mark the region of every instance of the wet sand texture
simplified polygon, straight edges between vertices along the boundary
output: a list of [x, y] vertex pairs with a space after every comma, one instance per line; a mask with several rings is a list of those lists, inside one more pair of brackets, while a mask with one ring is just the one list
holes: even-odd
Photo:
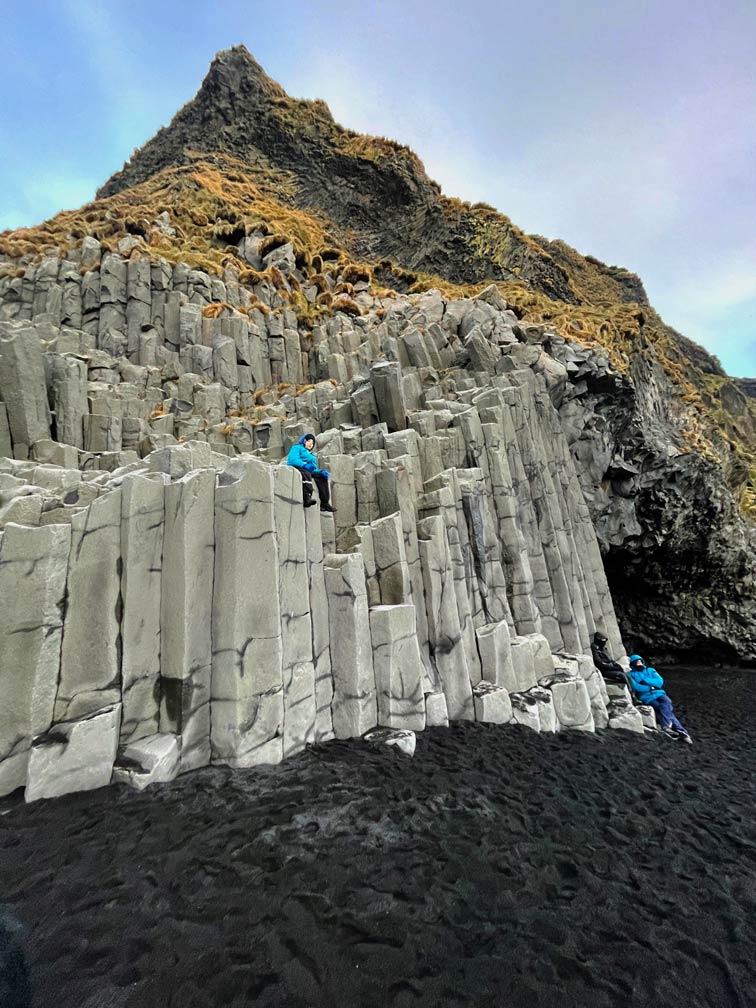
[[138, 794], [119, 786], [11, 808], [0, 819], [0, 884], [7, 907], [23, 924], [36, 1008], [192, 1008], [196, 1006], [393, 1006], [517, 1006], [607, 1008], [619, 1006], [744, 1006], [756, 1004], [756, 773], [756, 736], [752, 673], [670, 674], [669, 688], [696, 739], [693, 747], [624, 733], [537, 735], [526, 728], [464, 723], [419, 734], [415, 759], [353, 741], [318, 746], [276, 767], [241, 771], [208, 768]]

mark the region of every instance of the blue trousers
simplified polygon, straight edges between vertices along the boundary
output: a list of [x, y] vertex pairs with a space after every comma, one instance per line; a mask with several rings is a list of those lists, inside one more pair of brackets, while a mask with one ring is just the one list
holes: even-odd
[[655, 710], [662, 729], [671, 727], [687, 735], [688, 733], [674, 713], [672, 702], [665, 693], [661, 696], [649, 702]]

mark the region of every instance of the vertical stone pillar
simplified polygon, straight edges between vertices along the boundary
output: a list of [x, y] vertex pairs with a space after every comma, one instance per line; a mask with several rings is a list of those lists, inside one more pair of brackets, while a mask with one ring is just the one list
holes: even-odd
[[14, 456], [20, 459], [28, 459], [31, 447], [35, 441], [50, 438], [50, 419], [43, 357], [38, 336], [34, 326], [23, 322], [0, 321], [0, 396], [5, 403]]
[[210, 759], [211, 634], [214, 558], [214, 497], [215, 471], [200, 469], [165, 487], [165, 519], [161, 605], [161, 697], [160, 730], [180, 735], [179, 773], [209, 764]]
[[371, 522], [373, 552], [381, 604], [385, 606], [403, 605], [411, 602], [411, 588], [405, 553], [401, 519], [398, 513]]
[[528, 468], [531, 492], [539, 533], [552, 589], [553, 613], [558, 625], [542, 619], [542, 630], [548, 637], [553, 651], [563, 646], [570, 650], [581, 650], [581, 622], [584, 628], [583, 605], [578, 583], [572, 578], [571, 551], [561, 504], [561, 493], [555, 482], [557, 443], [559, 437], [545, 431], [553, 406], [546, 395], [539, 397], [535, 389], [536, 376], [529, 372], [533, 379], [520, 387], [519, 405], [524, 421], [520, 429], [522, 449], [525, 455], [537, 461]]
[[[620, 655], [624, 650], [595, 532], [566, 439], [563, 435], [556, 441], [559, 451], [561, 464], [559, 469], [563, 492], [572, 521], [573, 539], [576, 547], [573, 554], [574, 562], [579, 564], [580, 576], [585, 587], [584, 597], [586, 601], [586, 632], [588, 639], [583, 642], [581, 650], [588, 652], [592, 633], [599, 629], [606, 634], [612, 653]], [[559, 423], [556, 415], [553, 423]]]
[[[505, 406], [502, 413], [503, 431], [517, 505], [518, 520], [527, 549], [533, 581], [533, 600], [540, 616], [540, 627], [527, 632], [542, 632], [554, 640], [560, 639], [558, 621], [555, 609], [547, 561], [543, 551], [537, 516], [538, 508], [544, 506], [540, 498], [540, 488], [536, 497], [538, 507], [534, 504], [529, 474], [544, 464], [534, 453], [527, 434], [526, 421], [521, 405], [522, 390], [518, 388], [506, 388], [501, 391]], [[535, 476], [532, 481], [533, 486], [539, 486]]]
[[515, 676], [513, 663], [510, 633], [506, 620], [500, 622], [479, 627], [476, 631], [477, 640], [481, 663], [482, 679], [497, 685], [503, 686], [510, 692], [515, 692], [520, 688]]
[[357, 520], [361, 523], [368, 524], [380, 517], [376, 480], [377, 474], [386, 458], [385, 450], [379, 449], [364, 452], [356, 457], [354, 464], [354, 476], [357, 506]]
[[348, 738], [362, 735], [377, 724], [377, 702], [363, 561], [359, 553], [347, 554], [329, 554], [324, 559], [326, 591], [328, 602], [334, 694], [332, 708], [334, 734], [338, 738]]
[[129, 260], [127, 264], [127, 298], [126, 302], [127, 352], [135, 360], [140, 350], [140, 338], [143, 330], [150, 326], [152, 321], [151, 263], [148, 258], [139, 256]]
[[321, 464], [331, 473], [331, 492], [334, 505], [337, 509], [334, 518], [335, 527], [337, 536], [346, 529], [352, 528], [357, 522], [357, 501], [355, 483], [354, 458], [349, 455], [339, 454], [329, 455]]
[[316, 706], [309, 585], [305, 528], [305, 512], [301, 500], [301, 476], [292, 466], [283, 465], [276, 468], [274, 477], [276, 534], [279, 552], [279, 600], [282, 623], [282, 656], [284, 713], [283, 736], [283, 757], [295, 754], [315, 738]]
[[62, 649], [61, 669], [54, 716], [56, 722], [80, 719], [119, 702], [121, 697], [121, 638], [120, 615], [121, 535], [121, 489], [115, 489], [96, 499], [84, 510], [71, 516], [72, 535]]
[[0, 458], [7, 457], [12, 457], [13, 453], [10, 431], [5, 403], [0, 400]]
[[401, 366], [397, 361], [383, 361], [373, 365], [370, 369], [370, 377], [380, 420], [386, 423], [390, 432], [402, 430], [406, 427], [406, 410], [403, 392]]
[[446, 700], [449, 719], [474, 720], [474, 709], [469, 670], [464, 647], [445, 528], [442, 516], [432, 516], [418, 522], [419, 547], [423, 573], [431, 657], [436, 666]]
[[52, 722], [59, 673], [63, 613], [72, 530], [67, 525], [52, 525], [32, 529], [9, 523], [0, 539], [0, 696], [0, 795], [5, 795], [26, 784], [30, 746], [34, 737], [48, 730]]
[[212, 760], [239, 767], [280, 762], [283, 754], [282, 743], [283, 720], [282, 633], [279, 587], [280, 557], [275, 525], [273, 469], [257, 459], [235, 459], [218, 478], [215, 507], [215, 572], [212, 603]]
[[512, 627], [513, 622], [506, 591], [506, 584], [501, 555], [501, 547], [496, 531], [496, 525], [489, 507], [489, 498], [485, 491], [485, 483], [463, 479], [460, 473], [462, 508], [466, 523], [474, 571], [478, 584], [485, 623], [505, 621]]
[[415, 629], [415, 614], [413, 605], [383, 605], [371, 609], [369, 614], [377, 695], [379, 725], [391, 728], [420, 731], [424, 729], [426, 724], [423, 684], [423, 671]]
[[114, 356], [121, 356], [127, 351], [127, 326], [126, 313], [127, 291], [127, 272], [128, 264], [118, 256], [113, 254], [106, 254], [102, 259], [100, 270], [99, 302], [99, 313], [97, 339], [97, 346]]
[[312, 639], [313, 660], [315, 669], [315, 704], [316, 708], [315, 741], [321, 742], [333, 738], [333, 725], [331, 707], [333, 696], [329, 625], [329, 610], [325, 584], [320, 516], [316, 508], [306, 509], [305, 516]]
[[533, 577], [524, 537], [518, 519], [518, 508], [502, 430], [499, 423], [482, 423], [486, 445], [494, 506], [498, 519], [498, 530], [501, 543], [511, 611], [515, 627], [522, 633], [534, 632], [540, 629], [540, 618], [533, 600]]
[[425, 676], [424, 687], [427, 692], [438, 692], [441, 688], [440, 680], [430, 658], [427, 616], [425, 603], [423, 575], [418, 542], [416, 505], [417, 500], [409, 469], [404, 463], [404, 456], [386, 463], [387, 467], [375, 475], [381, 516], [386, 516], [398, 511], [401, 518], [404, 547], [411, 589], [411, 601], [415, 608], [416, 630]]
[[50, 380], [53, 410], [55, 415], [55, 425], [56, 441], [72, 445], [80, 449], [84, 447], [83, 428], [84, 417], [88, 415], [87, 387], [87, 367], [84, 361], [70, 356], [50, 355]]
[[455, 499], [456, 483], [453, 470], [436, 478], [431, 485], [435, 488], [424, 496], [421, 513], [430, 514], [438, 513], [442, 517], [446, 533], [447, 549], [454, 593], [456, 599], [463, 647], [468, 671], [471, 682], [480, 681], [480, 671], [473, 618], [473, 609], [480, 608], [477, 584], [468, 577], [463, 546], [460, 535], [460, 523], [466, 540], [466, 528], [461, 507], [457, 507]]
[[121, 548], [123, 563], [121, 584], [122, 600], [122, 696], [123, 708], [119, 742], [124, 745], [155, 733], [159, 725], [159, 690], [161, 642], [161, 584], [162, 580], [165, 484], [169, 478], [161, 474], [127, 476], [122, 483]]

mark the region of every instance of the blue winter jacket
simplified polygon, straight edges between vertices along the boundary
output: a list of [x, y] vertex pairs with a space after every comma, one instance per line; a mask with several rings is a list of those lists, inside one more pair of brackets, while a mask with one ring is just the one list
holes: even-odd
[[305, 440], [313, 436], [306, 434], [301, 437], [298, 443], [292, 445], [288, 453], [287, 460], [287, 464], [304, 469], [309, 472], [317, 474], [321, 472], [317, 464], [317, 460], [315, 454], [306, 449], [304, 445]]
[[631, 667], [629, 671], [629, 675], [633, 688], [641, 703], [648, 704], [665, 695], [662, 678], [654, 668], [648, 667], [637, 669], [632, 668], [632, 662], [639, 660], [639, 655], [630, 656]]

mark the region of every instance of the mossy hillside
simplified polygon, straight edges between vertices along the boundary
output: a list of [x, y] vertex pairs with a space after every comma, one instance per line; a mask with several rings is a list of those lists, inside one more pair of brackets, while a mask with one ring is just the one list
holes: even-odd
[[[64, 253], [91, 234], [112, 250], [128, 234], [138, 242], [131, 254], [179, 262], [223, 277], [230, 269], [248, 289], [270, 284], [308, 326], [336, 310], [359, 315], [364, 301], [353, 294], [357, 275], [368, 284], [370, 297], [390, 298], [393, 291], [412, 294], [436, 287], [449, 297], [472, 296], [493, 280], [522, 320], [543, 325], [582, 345], [602, 348], [618, 370], [626, 372], [639, 354], [658, 360], [671, 381], [686, 445], [716, 458], [735, 474], [742, 466], [729, 461], [754, 458], [756, 404], [740, 402], [727, 378], [714, 390], [703, 379], [722, 370], [706, 352], [664, 325], [648, 303], [640, 280], [628, 271], [582, 256], [564, 243], [528, 235], [492, 207], [443, 196], [410, 149], [386, 138], [364, 137], [337, 125], [324, 102], [290, 98], [240, 46], [217, 56], [198, 94], [100, 190], [99, 198], [79, 210], [61, 213], [38, 227], [0, 235], [0, 252], [9, 258], [4, 270], [19, 271], [24, 263], [50, 252]], [[296, 253], [297, 276], [253, 269], [240, 254], [239, 243], [244, 236], [263, 236], [262, 252], [290, 241]], [[171, 229], [158, 226], [156, 217], [167, 211]], [[308, 285], [318, 292], [314, 301], [302, 292]]]
[[[230, 268], [247, 288], [267, 281], [297, 313], [302, 323], [309, 326], [335, 311], [358, 315], [363, 310], [352, 295], [354, 282], [368, 283], [370, 296], [386, 299], [397, 290], [413, 295], [435, 288], [450, 298], [473, 297], [489, 283], [461, 284], [385, 261], [375, 264], [352, 261], [348, 251], [335, 245], [333, 229], [323, 215], [305, 212], [283, 200], [296, 186], [284, 173], [256, 172], [227, 154], [204, 158], [195, 152], [190, 165], [165, 169], [144, 182], [73, 211], [65, 211], [38, 227], [0, 234], [0, 252], [11, 260], [4, 269], [18, 271], [18, 263], [53, 252], [64, 255], [87, 235], [98, 238], [106, 248], [117, 248], [119, 240], [131, 234], [139, 242], [131, 254], [178, 262], [221, 276]], [[567, 302], [546, 295], [518, 278], [512, 269], [512, 279], [496, 283], [506, 300], [524, 323], [546, 325], [556, 333], [583, 346], [603, 349], [617, 370], [626, 373], [635, 354], [650, 354], [659, 360], [677, 390], [677, 407], [685, 447], [727, 466], [731, 484], [745, 487], [753, 456], [756, 404], [737, 393], [744, 406], [737, 417], [731, 412], [732, 384], [725, 376], [715, 382], [692, 364], [650, 306], [603, 298], [596, 304]], [[502, 262], [511, 249], [520, 249], [522, 231], [487, 208], [452, 204], [451, 208], [468, 227], [478, 214], [487, 223], [479, 228], [480, 251]], [[265, 253], [288, 241], [294, 246], [302, 282], [275, 269], [257, 271], [241, 258], [238, 242], [249, 234], [264, 235], [259, 251]], [[575, 286], [576, 297], [585, 297], [599, 267], [587, 267]], [[319, 290], [314, 304], [303, 297], [302, 286], [309, 283]], [[172, 235], [154, 223], [163, 211], [169, 213]], [[231, 308], [218, 303], [204, 310], [215, 315]], [[250, 306], [266, 313], [267, 307], [255, 298]]]

